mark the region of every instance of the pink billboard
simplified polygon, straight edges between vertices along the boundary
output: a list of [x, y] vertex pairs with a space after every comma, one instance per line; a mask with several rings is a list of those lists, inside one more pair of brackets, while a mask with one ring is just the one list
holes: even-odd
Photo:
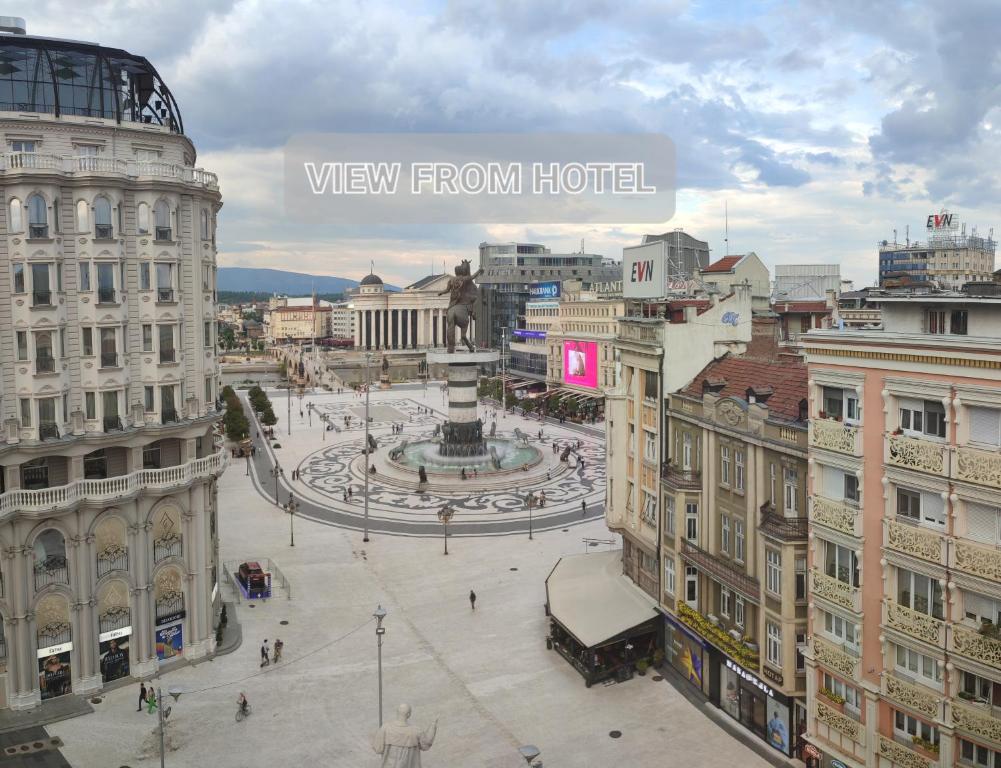
[[592, 388], [597, 388], [598, 377], [597, 372], [598, 365], [597, 356], [597, 343], [588, 341], [576, 341], [564, 340], [563, 345], [564, 379], [565, 383]]

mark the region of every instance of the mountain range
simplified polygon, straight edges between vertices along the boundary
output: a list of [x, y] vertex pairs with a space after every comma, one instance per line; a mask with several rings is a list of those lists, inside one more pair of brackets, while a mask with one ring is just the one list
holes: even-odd
[[[314, 289], [317, 294], [337, 294], [358, 286], [359, 282], [351, 279], [322, 275], [313, 275], [282, 270], [261, 268], [221, 267], [218, 270], [217, 289], [221, 291], [260, 292], [301, 296], [310, 295]], [[401, 290], [395, 286], [386, 284], [386, 290], [395, 291]]]

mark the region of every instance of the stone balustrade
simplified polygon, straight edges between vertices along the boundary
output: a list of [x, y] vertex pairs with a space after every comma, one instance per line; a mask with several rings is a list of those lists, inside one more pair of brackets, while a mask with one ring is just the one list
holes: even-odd
[[1001, 549], [974, 543], [963, 539], [958, 539], [955, 543], [952, 567], [956, 570], [986, 579], [1001, 582]]
[[948, 467], [946, 448], [943, 444], [902, 435], [889, 435], [886, 464], [925, 473], [937, 475], [947, 475]]
[[815, 495], [812, 499], [812, 508], [810, 516], [811, 523], [816, 523], [846, 534], [858, 537], [862, 535], [862, 522], [859, 508], [842, 501], [838, 501]]
[[911, 524], [890, 520], [885, 522], [885, 546], [889, 549], [942, 565], [944, 561], [943, 555], [945, 538], [940, 533]]
[[812, 419], [809, 424], [810, 446], [855, 456], [861, 456], [860, 441], [860, 428], [831, 419]]
[[957, 450], [955, 478], [963, 481], [991, 487], [1001, 489], [1001, 452], [993, 451], [987, 451], [961, 445]]
[[997, 670], [1001, 670], [1001, 640], [982, 634], [976, 630], [961, 624], [953, 624], [951, 634], [951, 651]]
[[38, 171], [72, 177], [80, 177], [92, 175], [119, 176], [140, 180], [151, 179], [170, 179], [212, 189], [218, 189], [218, 179], [216, 174], [201, 169], [159, 161], [141, 161], [92, 156], [77, 157], [29, 152], [0, 153], [0, 171], [7, 173]]
[[944, 641], [944, 621], [924, 613], [917, 612], [892, 600], [886, 600], [886, 625], [890, 628], [901, 632], [911, 637], [941, 648]]
[[939, 716], [941, 698], [930, 691], [920, 686], [894, 676], [890, 673], [885, 673], [883, 679], [883, 694], [908, 708], [918, 712], [933, 720]]
[[814, 568], [812, 572], [813, 586], [813, 595], [819, 597], [856, 613], [861, 613], [861, 597], [859, 588], [853, 586], [828, 575], [818, 569]]
[[932, 761], [915, 751], [883, 735], [878, 736], [878, 754], [901, 768], [930, 768], [938, 763]]

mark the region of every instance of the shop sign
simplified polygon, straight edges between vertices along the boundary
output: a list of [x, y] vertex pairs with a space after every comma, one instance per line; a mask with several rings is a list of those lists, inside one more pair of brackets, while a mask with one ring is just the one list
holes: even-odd
[[73, 646], [73, 642], [69, 642], [38, 649], [37, 654], [37, 658], [41, 659], [50, 656], [57, 656], [61, 654], [66, 653], [72, 650]]
[[766, 684], [731, 660], [726, 658], [726, 664], [727, 668], [732, 670], [745, 681], [758, 688], [767, 695], [774, 698], [775, 694], [774, 690]]
[[534, 284], [529, 286], [529, 294], [534, 298], [555, 298], [560, 296], [560, 290], [561, 286], [559, 282], [543, 282]]
[[131, 634], [132, 630], [131, 625], [123, 628], [113, 630], [99, 634], [99, 642], [105, 642], [123, 637]]
[[168, 614], [162, 617], [157, 617], [156, 626], [164, 626], [180, 620], [184, 618], [186, 613], [183, 609], [174, 613]]
[[778, 685], [782, 685], [784, 678], [781, 672], [777, 672], [766, 666], [762, 666], [762, 675]]

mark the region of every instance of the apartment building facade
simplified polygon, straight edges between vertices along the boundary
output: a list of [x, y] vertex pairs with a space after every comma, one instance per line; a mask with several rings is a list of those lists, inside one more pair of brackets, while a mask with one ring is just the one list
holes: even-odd
[[1001, 765], [1001, 537], [1001, 299], [956, 293], [880, 297], [882, 329], [812, 330], [805, 338], [810, 394], [810, 642], [806, 651], [809, 763], [825, 766], [931, 768]]

